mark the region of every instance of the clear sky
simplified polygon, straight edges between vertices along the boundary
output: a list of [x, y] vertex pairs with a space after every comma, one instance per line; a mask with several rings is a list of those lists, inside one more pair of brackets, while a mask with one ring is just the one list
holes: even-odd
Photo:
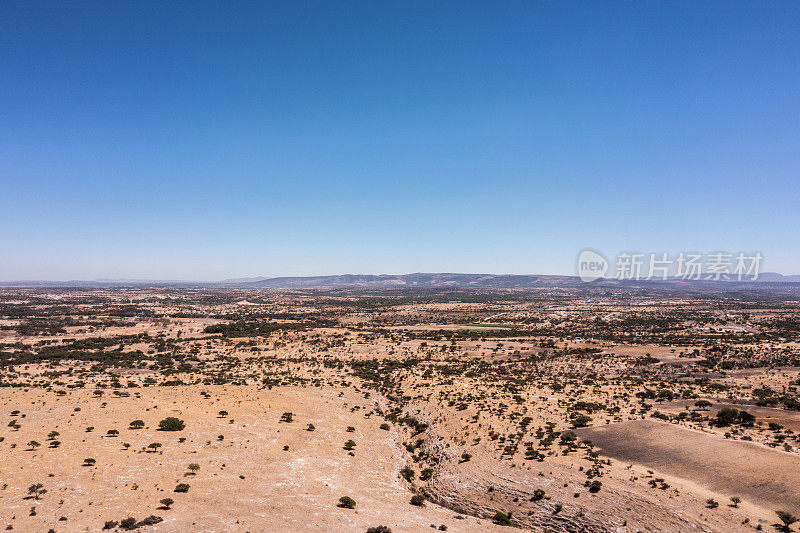
[[214, 280], [228, 277], [349, 273], [465, 272], [571, 274], [580, 249], [590, 246], [605, 252], [761, 251], [766, 270], [800, 274], [800, 2], [320, 2], [43, 2], [0, 1], [0, 279], [140, 278]]

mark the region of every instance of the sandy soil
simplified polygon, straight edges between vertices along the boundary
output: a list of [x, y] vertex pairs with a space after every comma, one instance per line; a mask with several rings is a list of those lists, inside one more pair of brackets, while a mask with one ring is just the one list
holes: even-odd
[[578, 430], [579, 437], [590, 439], [599, 449], [601, 454], [626, 462], [635, 463], [694, 482], [722, 494], [734, 496], [765, 506], [776, 506], [796, 514], [800, 513], [800, 493], [797, 488], [800, 477], [800, 457], [748, 442], [726, 439], [673, 425], [647, 420], [641, 420]]
[[[367, 527], [384, 524], [396, 531], [418, 531], [445, 524], [449, 531], [489, 531], [498, 527], [473, 517], [456, 518], [455, 512], [430, 504], [423, 508], [408, 505], [412, 492], [398, 474], [404, 463], [395, 432], [378, 429], [381, 419], [363, 416], [370, 406], [364, 399], [349, 393], [341, 397], [333, 391], [295, 388], [267, 391], [243, 387], [142, 388], [140, 397], [95, 399], [86, 391], [73, 391], [64, 396], [0, 388], [0, 405], [5, 413], [19, 409], [26, 417], [15, 417], [22, 429], [9, 432], [0, 446], [0, 478], [6, 484], [0, 492], [0, 526], [11, 524], [19, 531], [44, 531], [52, 527], [59, 531], [100, 530], [106, 521], [132, 516], [138, 519], [154, 514], [165, 520], [156, 527], [161, 531], [365, 531]], [[166, 432], [156, 430], [159, 419], [173, 415], [187, 422], [184, 431]], [[26, 498], [28, 485], [41, 482], [48, 491], [37, 500]], [[357, 503], [355, 510], [336, 507], [340, 496], [352, 495]], [[47, 433], [58, 430], [59, 448], [48, 447]], [[138, 418], [147, 422], [145, 429], [128, 429], [128, 423]], [[176, 502], [170, 510], [161, 509], [160, 498], [171, 497]], [[353, 457], [342, 447], [349, 438], [357, 442]], [[295, 414], [292, 424], [278, 421], [286, 410]], [[153, 441], [163, 444], [157, 453], [142, 451]], [[191, 485], [187, 493], [172, 492], [178, 482]], [[196, 475], [186, 475], [189, 463], [201, 465]], [[96, 458], [96, 466], [82, 466], [85, 458]], [[34, 439], [43, 445], [32, 451], [27, 443]], [[118, 429], [119, 437], [104, 436], [109, 429]], [[218, 416], [220, 409], [230, 412], [224, 419]], [[210, 398], [203, 398], [201, 390], [209, 390]], [[310, 422], [317, 430], [305, 430]], [[28, 516], [32, 506], [38, 515]], [[364, 408], [351, 411], [358, 404]]]

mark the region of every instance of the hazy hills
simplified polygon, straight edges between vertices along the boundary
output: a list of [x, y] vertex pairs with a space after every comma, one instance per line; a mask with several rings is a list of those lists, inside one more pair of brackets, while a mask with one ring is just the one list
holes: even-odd
[[[461, 287], [494, 288], [571, 287], [585, 285], [578, 277], [554, 275], [518, 275], [439, 273], [414, 273], [402, 275], [355, 275], [351, 274], [322, 276], [265, 278], [245, 283], [249, 286], [282, 289], [317, 289], [350, 287], [359, 288]], [[602, 286], [635, 286], [642, 285], [653, 286], [657, 285], [672, 286], [722, 283], [728, 285], [752, 284], [747, 281], [740, 282], [732, 281], [713, 282], [703, 281], [688, 281], [679, 279], [664, 281], [642, 281], [607, 279], [601, 279], [592, 283]], [[800, 282], [800, 275], [786, 276], [776, 273], [763, 273], [757, 282], [775, 283]]]
[[402, 275], [355, 275], [351, 274], [323, 276], [270, 278], [250, 283], [251, 286], [275, 288], [330, 288], [353, 287], [397, 288], [416, 287], [477, 287], [518, 288], [560, 284], [569, 285], [580, 282], [577, 278], [568, 276], [510, 275], [476, 274], [442, 273], [415, 273]]
[[[530, 288], [587, 286], [576, 276], [449, 273], [413, 273], [400, 275], [383, 274], [379, 275], [361, 274], [285, 277], [243, 277], [214, 282], [204, 282], [173, 280], [113, 279], [58, 281], [25, 280], [15, 281], [0, 281], [0, 287], [89, 287], [182, 285], [256, 287], [278, 289], [312, 289], [359, 288], [389, 289], [394, 288], [448, 288], [510, 288], [519, 289]], [[678, 279], [660, 281], [600, 279], [591, 283], [596, 286], [644, 286], [648, 287], [709, 286], [721, 286], [732, 288], [744, 285], [768, 286], [786, 283], [800, 283], [800, 275], [784, 275], [772, 272], [764, 272], [756, 282], [744, 281], [689, 281]]]

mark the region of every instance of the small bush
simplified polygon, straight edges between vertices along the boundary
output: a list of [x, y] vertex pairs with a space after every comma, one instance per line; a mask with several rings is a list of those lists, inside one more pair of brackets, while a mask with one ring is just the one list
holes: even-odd
[[137, 527], [153, 525], [163, 522], [163, 518], [156, 516], [152, 515], [137, 523], [136, 526]]
[[159, 422], [159, 429], [162, 431], [182, 431], [185, 427], [185, 422], [175, 417], [168, 417]]
[[570, 431], [566, 431], [561, 434], [560, 439], [561, 443], [569, 443], [574, 442], [577, 440], [577, 436], [574, 432]]
[[503, 512], [497, 511], [495, 515], [493, 516], [492, 520], [495, 524], [503, 526], [512, 526], [513, 524], [510, 517]]
[[175, 487], [174, 492], [181, 493], [185, 493], [189, 491], [190, 485], [185, 483], [180, 483]]
[[584, 427], [591, 423], [592, 419], [590, 416], [583, 414], [579, 414], [571, 419], [571, 422], [574, 427]]
[[347, 496], [342, 496], [339, 500], [339, 502], [338, 506], [344, 508], [350, 509], [354, 509], [356, 505], [356, 502], [351, 497]]

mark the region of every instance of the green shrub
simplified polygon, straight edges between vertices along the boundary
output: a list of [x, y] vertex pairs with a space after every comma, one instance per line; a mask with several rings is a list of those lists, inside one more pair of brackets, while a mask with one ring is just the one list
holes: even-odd
[[513, 524], [509, 515], [507, 515], [503, 512], [497, 511], [495, 515], [493, 516], [492, 520], [495, 524], [503, 526], [512, 526]]
[[354, 509], [356, 505], [356, 502], [351, 497], [347, 496], [342, 496], [339, 500], [339, 507], [350, 509]]
[[159, 422], [159, 429], [162, 431], [182, 431], [185, 427], [185, 422], [175, 417], [167, 417]]
[[592, 421], [592, 417], [584, 414], [579, 414], [572, 418], [571, 422], [574, 427], [584, 427], [588, 425]]
[[414, 479], [415, 475], [415, 473], [413, 469], [408, 466], [405, 466], [400, 472], [403, 478], [410, 482]]

